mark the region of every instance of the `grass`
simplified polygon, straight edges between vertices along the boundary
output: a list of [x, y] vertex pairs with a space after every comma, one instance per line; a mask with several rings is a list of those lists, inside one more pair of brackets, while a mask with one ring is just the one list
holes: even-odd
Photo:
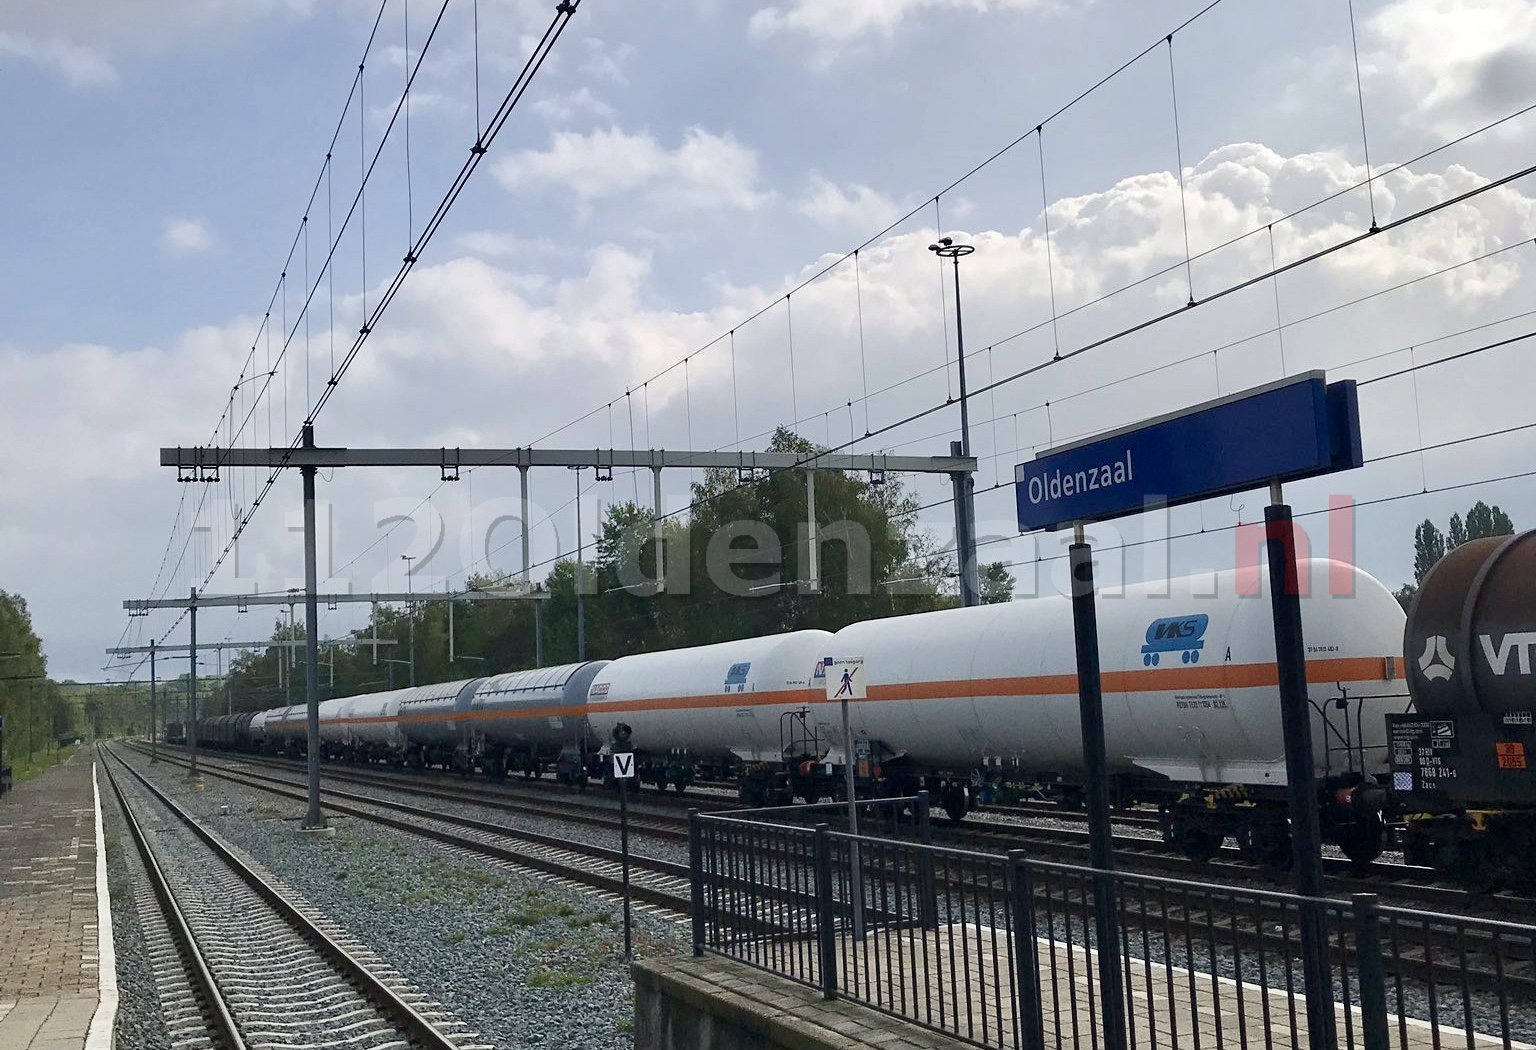
[[582, 920], [578, 928], [589, 925], [601, 916], [589, 916], [570, 905], [548, 899], [538, 889], [525, 892], [521, 905], [505, 914], [503, 920], [488, 930], [492, 935], [511, 933], [516, 929], [535, 926], [548, 919], [559, 918], [570, 920], [577, 918]]
[[591, 983], [594, 977], [594, 973], [559, 967], [554, 967], [537, 964], [530, 970], [527, 982], [530, 987], [543, 988], [558, 991], [577, 986]]
[[13, 784], [19, 784], [35, 778], [53, 766], [64, 761], [78, 750], [78, 745], [70, 745], [66, 747], [22, 754], [12, 751], [10, 747], [6, 747], [7, 759], [12, 769]]
[[423, 903], [441, 903], [443, 899], [436, 891], [430, 888], [421, 888], [401, 895], [400, 904], [409, 905]]

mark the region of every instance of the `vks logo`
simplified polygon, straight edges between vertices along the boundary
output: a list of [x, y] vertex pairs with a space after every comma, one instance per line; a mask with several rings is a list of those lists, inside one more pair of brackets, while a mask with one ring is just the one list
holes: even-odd
[[1197, 663], [1204, 645], [1203, 636], [1208, 627], [1209, 618], [1205, 613], [1191, 616], [1161, 618], [1152, 622], [1146, 630], [1146, 643], [1141, 650], [1145, 666], [1157, 666], [1164, 654], [1180, 653], [1183, 664]]
[[1423, 652], [1417, 661], [1422, 674], [1431, 681], [1449, 680], [1453, 675], [1456, 663], [1455, 658], [1450, 654], [1445, 636], [1434, 635], [1426, 638]]

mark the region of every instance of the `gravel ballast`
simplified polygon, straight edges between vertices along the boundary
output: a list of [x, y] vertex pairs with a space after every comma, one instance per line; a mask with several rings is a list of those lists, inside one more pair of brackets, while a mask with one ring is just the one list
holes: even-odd
[[147, 951], [134, 891], [134, 877], [144, 878], [142, 866], [115, 796], [103, 779], [101, 783], [103, 829], [106, 846], [108, 881], [119, 993], [116, 1050], [153, 1050], [171, 1045], [171, 1037], [164, 1020], [153, 969]]
[[[427, 994], [452, 1010], [498, 1047], [614, 1048], [632, 1045], [633, 985], [623, 955], [622, 909], [618, 900], [532, 875], [503, 864], [450, 851], [407, 834], [346, 817], [332, 817], [330, 834], [300, 832], [301, 804], [209, 777], [199, 791], [176, 766], [150, 767], [144, 758], [120, 751], [129, 761], [226, 839], [242, 847]], [[684, 924], [635, 908], [635, 957], [685, 952], [690, 936]], [[518, 824], [550, 834], [585, 837], [577, 830], [523, 817]]]

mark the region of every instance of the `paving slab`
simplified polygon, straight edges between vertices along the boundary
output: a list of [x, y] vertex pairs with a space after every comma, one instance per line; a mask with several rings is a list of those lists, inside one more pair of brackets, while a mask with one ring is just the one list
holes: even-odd
[[[31, 781], [20, 784], [0, 800], [0, 980], [0, 1049], [20, 1050], [109, 1050], [116, 1004], [115, 971], [101, 839], [99, 796], [94, 776], [93, 752], [82, 749]], [[104, 915], [108, 930], [99, 928]]]

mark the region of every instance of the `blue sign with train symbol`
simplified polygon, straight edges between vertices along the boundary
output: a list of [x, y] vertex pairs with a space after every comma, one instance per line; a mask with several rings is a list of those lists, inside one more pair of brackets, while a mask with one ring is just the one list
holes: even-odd
[[728, 669], [724, 684], [724, 693], [744, 693], [751, 665], [750, 662], [739, 662], [731, 665]]
[[1157, 667], [1166, 655], [1170, 660], [1173, 653], [1178, 653], [1182, 664], [1193, 664], [1198, 662], [1205, 643], [1203, 639], [1209, 623], [1209, 618], [1205, 613], [1188, 616], [1161, 618], [1152, 622], [1146, 630], [1146, 644], [1141, 647], [1144, 666]]

